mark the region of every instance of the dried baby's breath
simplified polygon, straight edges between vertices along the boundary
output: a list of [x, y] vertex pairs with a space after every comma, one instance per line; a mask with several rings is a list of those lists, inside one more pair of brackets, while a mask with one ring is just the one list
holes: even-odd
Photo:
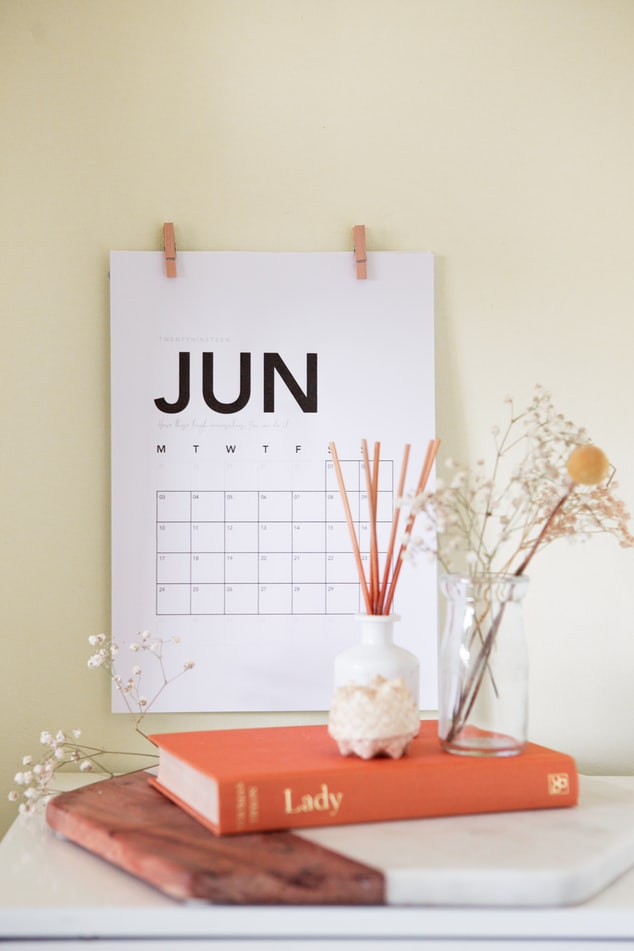
[[418, 514], [419, 536], [413, 540], [412, 550], [427, 552], [436, 557], [444, 571], [472, 574], [521, 574], [537, 552], [556, 539], [563, 538], [584, 540], [599, 533], [612, 535], [623, 548], [633, 546], [634, 539], [628, 527], [630, 514], [615, 492], [618, 488], [605, 453], [593, 445], [585, 429], [578, 427], [555, 410], [550, 393], [538, 386], [533, 399], [526, 409], [516, 413], [512, 399], [507, 400], [510, 416], [505, 427], [494, 427], [492, 432], [495, 451], [490, 471], [480, 459], [473, 468], [450, 459], [446, 464], [448, 479], [438, 479], [435, 489], [413, 498], [412, 508]]
[[[28, 754], [22, 757], [22, 768], [13, 777], [14, 788], [8, 794], [9, 801], [17, 803], [20, 814], [29, 815], [41, 809], [58, 790], [54, 786], [54, 777], [62, 771], [79, 769], [106, 778], [115, 775], [108, 764], [113, 757], [134, 757], [135, 768], [139, 768], [138, 759], [157, 761], [156, 754], [106, 750], [99, 746], [86, 745], [81, 739], [81, 730], [75, 730], [42, 731], [39, 738], [42, 749], [39, 756]], [[149, 652], [160, 669], [160, 684], [148, 699], [141, 691], [141, 666], [133, 665], [130, 676], [123, 676], [117, 668], [120, 646], [104, 634], [92, 635], [87, 639], [93, 651], [87, 662], [88, 669], [101, 668], [107, 672], [115, 688], [121, 695], [128, 711], [133, 717], [135, 731], [147, 739], [142, 727], [142, 721], [158, 697], [168, 685], [195, 666], [189, 659], [175, 674], [168, 674], [165, 664], [164, 653], [170, 642], [177, 642], [178, 638], [152, 640], [150, 632], [144, 631], [129, 647], [135, 653]]]

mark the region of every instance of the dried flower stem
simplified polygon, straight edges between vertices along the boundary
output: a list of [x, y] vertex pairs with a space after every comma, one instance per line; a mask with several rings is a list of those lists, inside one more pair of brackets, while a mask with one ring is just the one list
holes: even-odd
[[518, 568], [513, 572], [517, 576], [521, 576], [525, 571], [533, 557], [536, 553], [549, 531], [559, 512], [565, 504], [573, 491], [576, 487], [576, 483], [572, 482], [568, 489], [565, 493], [559, 500], [544, 523], [539, 533], [532, 544], [528, 553]]
[[[460, 696], [452, 714], [452, 721], [446, 739], [450, 743], [457, 734], [461, 732], [466, 724], [479, 692], [484, 676], [489, 668], [489, 660], [503, 617], [507, 602], [501, 604], [499, 611], [494, 619], [486, 636], [482, 639], [480, 623], [478, 623], [477, 628], [482, 640], [482, 646], [478, 654], [476, 662], [470, 676], [461, 691]], [[493, 687], [497, 697], [497, 688]]]

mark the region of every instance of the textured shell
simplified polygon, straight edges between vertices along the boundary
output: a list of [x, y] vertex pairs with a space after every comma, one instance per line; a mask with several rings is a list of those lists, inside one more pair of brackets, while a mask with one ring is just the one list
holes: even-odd
[[405, 754], [409, 744], [420, 728], [420, 716], [410, 691], [402, 678], [388, 679], [378, 676], [367, 685], [350, 684], [338, 687], [335, 691], [329, 715], [328, 731], [337, 743], [341, 754], [345, 756], [355, 754], [365, 760], [381, 755], [398, 758]]

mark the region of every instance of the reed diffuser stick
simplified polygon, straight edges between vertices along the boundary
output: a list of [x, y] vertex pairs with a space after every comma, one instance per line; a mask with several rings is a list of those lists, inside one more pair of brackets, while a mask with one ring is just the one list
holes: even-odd
[[331, 453], [339, 487], [354, 554], [367, 613], [372, 615], [373, 609], [367, 583], [364, 572], [357, 538], [344, 480], [335, 444], [332, 441], [329, 445]]
[[374, 471], [370, 466], [367, 442], [364, 438], [361, 445], [366, 481], [366, 490], [368, 498], [370, 537], [370, 572], [369, 591], [373, 615], [376, 611], [379, 590], [378, 549], [377, 534], [377, 513], [376, 509], [378, 469], [377, 460], [377, 444], [375, 444]]
[[401, 501], [404, 496], [406, 476], [411, 445], [407, 443], [404, 450], [398, 486], [396, 503], [394, 509], [390, 536], [388, 546], [377, 608], [377, 613], [382, 614], [384, 611], [385, 600], [388, 587], [388, 582], [391, 568], [401, 511]]
[[[410, 513], [394, 569], [390, 590], [382, 612], [389, 615], [393, 601], [397, 582], [416, 518], [416, 514]], [[440, 440], [432, 439], [429, 443], [415, 495], [418, 495], [424, 491], [440, 445]]]
[[378, 608], [378, 604], [380, 597], [379, 545], [377, 525], [378, 521], [378, 496], [380, 472], [381, 448], [381, 442], [375, 442], [374, 449], [373, 472], [373, 487], [374, 525], [373, 529], [374, 533], [374, 547], [375, 551], [374, 564], [375, 608], [375, 613], [379, 613]]

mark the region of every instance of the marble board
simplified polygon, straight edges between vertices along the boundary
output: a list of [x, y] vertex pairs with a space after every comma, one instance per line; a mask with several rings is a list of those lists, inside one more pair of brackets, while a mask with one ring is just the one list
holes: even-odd
[[602, 777], [580, 776], [579, 806], [573, 808], [478, 815], [311, 829], [294, 834], [382, 871], [385, 879], [385, 902], [389, 905], [521, 906], [563, 906], [582, 902], [597, 894], [634, 865], [634, 795]]

